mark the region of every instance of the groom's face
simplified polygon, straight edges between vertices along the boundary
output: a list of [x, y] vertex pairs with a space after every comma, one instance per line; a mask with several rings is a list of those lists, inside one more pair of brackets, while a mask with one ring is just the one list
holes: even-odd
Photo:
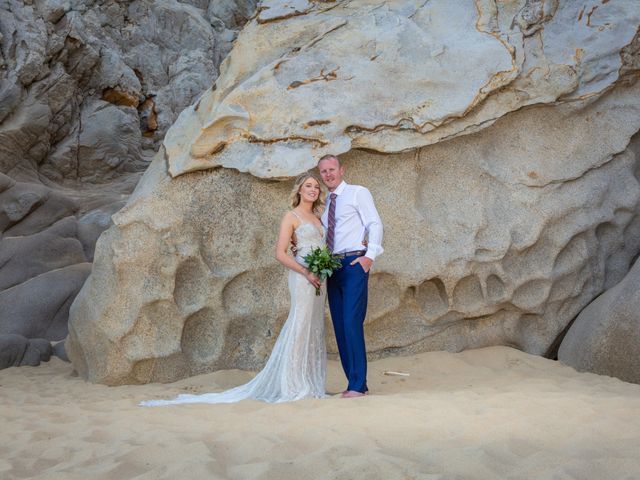
[[340, 184], [345, 171], [344, 166], [341, 166], [338, 160], [332, 157], [323, 160], [317, 165], [322, 179], [329, 191], [335, 190]]

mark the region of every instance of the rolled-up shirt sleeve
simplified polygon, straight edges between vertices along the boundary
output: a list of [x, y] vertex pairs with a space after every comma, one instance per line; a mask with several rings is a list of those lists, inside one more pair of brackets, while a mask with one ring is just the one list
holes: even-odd
[[374, 203], [373, 198], [369, 190], [364, 187], [360, 187], [356, 193], [356, 200], [358, 211], [364, 226], [368, 233], [368, 243], [366, 256], [374, 261], [378, 255], [382, 254], [384, 250], [382, 246], [383, 232], [383, 225]]

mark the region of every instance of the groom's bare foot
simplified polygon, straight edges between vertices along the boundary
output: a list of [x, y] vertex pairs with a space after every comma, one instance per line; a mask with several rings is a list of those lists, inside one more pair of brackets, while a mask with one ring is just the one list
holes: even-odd
[[366, 392], [361, 392], [349, 390], [346, 391], [341, 394], [341, 398], [355, 398], [364, 396], [368, 393]]
[[[341, 392], [340, 396], [342, 396], [346, 393], [350, 391], [347, 389], [345, 389], [345, 390]], [[369, 390], [368, 389], [362, 393], [364, 393], [364, 395], [368, 395], [369, 394]], [[359, 393], [361, 392], [356, 392]]]

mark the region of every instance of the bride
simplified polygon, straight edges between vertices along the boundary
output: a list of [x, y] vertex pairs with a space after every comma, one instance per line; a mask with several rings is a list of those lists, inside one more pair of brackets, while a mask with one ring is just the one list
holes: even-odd
[[[320, 279], [307, 269], [303, 258], [313, 248], [324, 245], [324, 231], [319, 218], [324, 208], [324, 194], [322, 184], [316, 175], [309, 172], [298, 177], [291, 194], [291, 210], [285, 214], [281, 222], [276, 248], [276, 259], [289, 269], [288, 283], [291, 302], [288, 316], [265, 366], [249, 383], [221, 392], [196, 395], [183, 394], [172, 400], [152, 400], [140, 402], [144, 406], [152, 406], [189, 403], [231, 403], [246, 399], [254, 399], [274, 403], [298, 400], [309, 397], [320, 398], [325, 397], [326, 354], [324, 320], [325, 288], [321, 288], [321, 295], [316, 295], [316, 287], [320, 287]], [[293, 241], [297, 249], [295, 259], [286, 252]]]

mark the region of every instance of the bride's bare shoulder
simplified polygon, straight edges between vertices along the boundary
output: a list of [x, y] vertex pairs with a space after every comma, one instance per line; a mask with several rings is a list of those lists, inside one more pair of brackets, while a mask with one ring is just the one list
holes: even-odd
[[281, 227], [288, 227], [295, 228], [300, 221], [296, 214], [292, 210], [288, 210], [290, 211], [285, 212], [282, 218], [280, 223]]

